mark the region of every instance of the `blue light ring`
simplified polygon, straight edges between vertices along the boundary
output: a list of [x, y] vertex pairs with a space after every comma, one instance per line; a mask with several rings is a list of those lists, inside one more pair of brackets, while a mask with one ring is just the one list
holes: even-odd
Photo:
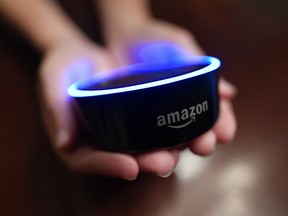
[[[68, 90], [68, 94], [73, 97], [87, 97], [105, 95], [120, 93], [139, 90], [154, 87], [168, 84], [191, 78], [205, 74], [214, 71], [219, 68], [221, 64], [220, 60], [214, 57], [209, 56], [205, 56], [200, 58], [203, 59], [203, 62], [209, 62], [210, 64], [205, 67], [198, 70], [174, 77], [168, 78], [161, 80], [154, 81], [146, 83], [129, 86], [117, 88], [110, 89], [94, 90], [82, 90], [78, 89], [79, 84], [81, 80], [76, 82], [69, 86]], [[198, 61], [200, 57], [195, 57], [198, 58]]]

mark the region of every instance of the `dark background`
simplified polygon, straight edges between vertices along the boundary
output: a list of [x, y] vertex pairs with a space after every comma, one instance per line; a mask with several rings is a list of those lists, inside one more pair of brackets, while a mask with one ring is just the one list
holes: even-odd
[[[288, 2], [284, 0], [269, 1], [265, 0], [171, 0], [159, 1], [154, 0], [152, 5], [155, 16], [183, 26], [192, 31], [208, 54], [219, 57], [223, 61], [222, 71], [226, 78], [236, 84], [240, 93], [234, 102], [239, 124], [238, 132], [235, 140], [229, 145], [220, 146], [212, 157], [204, 158], [184, 154], [176, 174], [166, 179], [149, 175], [143, 175], [133, 182], [74, 174], [68, 170], [54, 154], [51, 148], [42, 124], [36, 97], [35, 85], [37, 78], [37, 69], [41, 56], [14, 30], [5, 22], [1, 20], [0, 35], [0, 187], [0, 215], [41, 215], [46, 216], [70, 215], [138, 215], [189, 216], [193, 215], [222, 216], [257, 216], [288, 215], [288, 133], [287, 129], [288, 91], [287, 87], [288, 73], [287, 65], [288, 59]], [[66, 0], [61, 0], [74, 20], [95, 40], [102, 41], [98, 22], [91, 19], [93, 15], [89, 1], [78, 3]]]

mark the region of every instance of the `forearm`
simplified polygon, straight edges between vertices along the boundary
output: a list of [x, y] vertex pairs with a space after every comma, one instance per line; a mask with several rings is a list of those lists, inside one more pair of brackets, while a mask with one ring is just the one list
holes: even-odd
[[20, 28], [37, 47], [43, 51], [48, 49], [58, 43], [62, 43], [63, 41], [76, 40], [84, 37], [81, 32], [70, 20], [61, 9], [54, 1], [48, 0], [0, 0], [0, 8], [3, 14], [13, 23]]
[[128, 34], [135, 30], [138, 26], [150, 20], [151, 16], [148, 3], [148, 0], [96, 0], [96, 2], [100, 12], [104, 30], [105, 37], [109, 39], [110, 36], [118, 32], [125, 32]]

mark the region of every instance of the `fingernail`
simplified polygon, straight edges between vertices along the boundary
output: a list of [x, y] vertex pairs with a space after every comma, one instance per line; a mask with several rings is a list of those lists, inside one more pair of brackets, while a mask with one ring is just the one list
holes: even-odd
[[173, 171], [170, 172], [166, 174], [159, 174], [157, 175], [163, 178], [167, 178], [173, 174]]
[[70, 137], [69, 136], [68, 132], [66, 130], [62, 129], [60, 129], [58, 133], [56, 143], [58, 147], [62, 148], [68, 145]]
[[223, 83], [227, 89], [236, 93], [237, 91], [237, 87], [231, 83], [224, 79], [223, 78]]
[[133, 181], [137, 179], [137, 176], [130, 178], [124, 178], [124, 179], [129, 181]]

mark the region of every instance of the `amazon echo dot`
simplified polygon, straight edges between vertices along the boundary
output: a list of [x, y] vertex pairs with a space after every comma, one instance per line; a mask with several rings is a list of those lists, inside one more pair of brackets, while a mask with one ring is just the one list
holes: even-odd
[[99, 149], [116, 152], [139, 152], [162, 148], [171, 148], [195, 138], [209, 130], [214, 124], [217, 119], [219, 110], [218, 105], [218, 83], [220, 62], [217, 58], [208, 56], [182, 56], [139, 63], [113, 70], [96, 74], [76, 82], [69, 86], [68, 93], [73, 98], [75, 110], [80, 125], [81, 137], [84, 143]]

